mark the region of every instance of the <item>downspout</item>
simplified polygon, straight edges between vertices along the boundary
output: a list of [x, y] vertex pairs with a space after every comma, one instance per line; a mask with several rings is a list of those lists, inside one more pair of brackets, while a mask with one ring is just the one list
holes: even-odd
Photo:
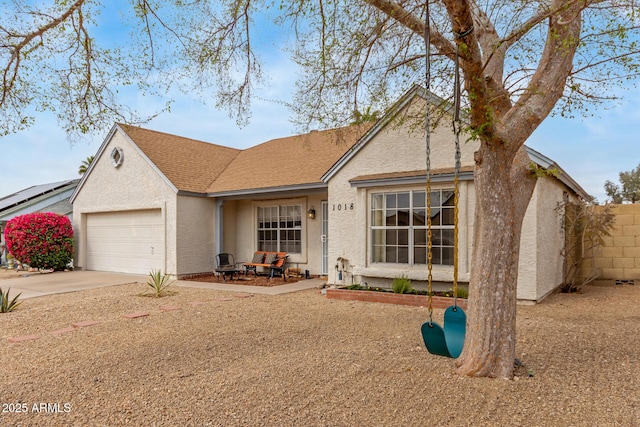
[[214, 237], [215, 245], [214, 243], [215, 251], [215, 255], [223, 252], [223, 248], [224, 234], [223, 230], [224, 228], [224, 217], [223, 213], [224, 201], [222, 200], [216, 200], [216, 209], [214, 230], [215, 234]]

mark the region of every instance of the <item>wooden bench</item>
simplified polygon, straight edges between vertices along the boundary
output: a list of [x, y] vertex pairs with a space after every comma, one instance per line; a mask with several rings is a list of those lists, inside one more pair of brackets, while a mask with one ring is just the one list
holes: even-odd
[[245, 274], [246, 276], [250, 270], [257, 276], [257, 267], [269, 268], [269, 279], [273, 277], [275, 272], [279, 272], [286, 282], [286, 278], [284, 274], [286, 258], [287, 259], [289, 255], [285, 252], [256, 251], [251, 262], [242, 263], [245, 269]]

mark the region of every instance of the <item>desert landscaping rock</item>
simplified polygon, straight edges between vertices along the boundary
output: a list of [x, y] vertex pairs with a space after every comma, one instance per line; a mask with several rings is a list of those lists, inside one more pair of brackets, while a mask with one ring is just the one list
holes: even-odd
[[86, 327], [93, 326], [100, 323], [99, 321], [89, 320], [85, 320], [87, 321], [77, 322], [72, 324], [73, 327], [78, 328], [82, 328]]
[[161, 311], [177, 311], [183, 309], [179, 306], [171, 305], [167, 305], [163, 306], [160, 306], [159, 309]]
[[13, 343], [20, 343], [20, 342], [36, 340], [40, 338], [40, 336], [38, 335], [32, 334], [34, 335], [25, 335], [13, 337], [8, 338], [8, 342]]
[[73, 327], [69, 327], [55, 330], [50, 332], [50, 334], [56, 336], [65, 334], [73, 332], [77, 330], [77, 328], [72, 326]]
[[[404, 426], [640, 426], [640, 286], [587, 286], [581, 294], [553, 294], [537, 306], [518, 306], [516, 355], [522, 362], [514, 381], [461, 377], [455, 373], [455, 361], [428, 354], [421, 341], [420, 326], [429, 316], [425, 308], [326, 299], [317, 289], [276, 296], [257, 295], [244, 299], [234, 299], [234, 293], [182, 287], [172, 296], [159, 299], [138, 296], [146, 285], [132, 284], [28, 299], [14, 312], [0, 315], [0, 363], [4, 370], [0, 381], [1, 425], [40, 426]], [[101, 321], [100, 325], [53, 337], [50, 332], [86, 319]], [[153, 313], [147, 321], [136, 322], [122, 317], [127, 313]], [[40, 335], [40, 339], [9, 344], [10, 337]], [[162, 304], [183, 307], [180, 311], [164, 312], [157, 309]], [[219, 298], [231, 298], [233, 302], [215, 304]]]

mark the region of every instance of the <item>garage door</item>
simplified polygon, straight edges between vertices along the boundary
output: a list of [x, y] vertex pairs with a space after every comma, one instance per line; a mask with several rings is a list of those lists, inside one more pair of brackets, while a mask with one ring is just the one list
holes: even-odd
[[140, 274], [147, 274], [153, 269], [164, 269], [164, 233], [165, 229], [160, 209], [148, 210], [88, 214], [86, 222], [87, 246], [86, 269], [90, 270], [118, 272]]

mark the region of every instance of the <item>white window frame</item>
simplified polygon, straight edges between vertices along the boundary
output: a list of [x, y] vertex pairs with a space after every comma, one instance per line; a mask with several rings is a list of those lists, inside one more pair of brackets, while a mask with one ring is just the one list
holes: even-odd
[[[426, 200], [423, 207], [415, 202], [414, 194], [422, 193], [426, 199], [426, 191], [422, 189], [388, 189], [377, 191], [370, 191], [369, 196], [368, 221], [369, 227], [369, 259], [372, 264], [426, 265]], [[455, 249], [453, 245], [453, 204], [441, 205], [443, 198], [448, 202], [453, 202], [453, 188], [436, 188], [431, 190], [432, 196], [431, 207], [432, 219], [436, 219], [432, 225], [433, 241], [432, 249], [433, 255], [433, 265], [451, 266], [453, 262], [453, 253]], [[396, 214], [395, 219], [396, 225], [388, 224], [390, 218], [387, 214], [396, 210], [400, 212], [407, 212], [408, 225], [399, 225], [400, 215]], [[409, 201], [408, 206], [399, 207], [391, 202], [389, 207], [386, 203], [395, 196], [397, 202], [399, 194], [407, 194]], [[406, 236], [401, 236], [400, 231], [396, 235], [395, 243], [388, 240], [392, 230], [406, 230]], [[416, 248], [424, 247], [424, 262], [416, 259]], [[391, 260], [387, 258], [387, 248], [396, 247], [396, 258]], [[416, 235], [424, 229], [424, 244], [416, 244]], [[414, 223], [414, 218], [419, 218], [421, 212], [424, 224]], [[400, 257], [400, 248], [406, 248], [406, 257]], [[380, 237], [384, 242], [378, 244]], [[401, 237], [405, 237], [406, 241], [401, 241]]]
[[[277, 252], [286, 252], [293, 255], [302, 255], [304, 250], [304, 230], [305, 212], [303, 203], [295, 202], [286, 202], [282, 202], [264, 203], [256, 206], [256, 219], [255, 223], [256, 229], [256, 246], [257, 250], [265, 250]], [[276, 225], [273, 227], [261, 227], [261, 210], [277, 210], [277, 217], [272, 218], [271, 223]], [[261, 232], [270, 232], [274, 232], [276, 245], [275, 250], [273, 247], [267, 248], [261, 247], [261, 242], [266, 242], [266, 239], [260, 239]], [[299, 246], [299, 251], [292, 251], [289, 247], [283, 248], [282, 241], [297, 241]], [[282, 235], [291, 232], [297, 232], [300, 239], [289, 239]], [[291, 210], [297, 208], [299, 212], [299, 217], [294, 213], [291, 218], [287, 217]], [[285, 225], [281, 226], [284, 218]], [[287, 222], [291, 222], [290, 226], [287, 226]]]

